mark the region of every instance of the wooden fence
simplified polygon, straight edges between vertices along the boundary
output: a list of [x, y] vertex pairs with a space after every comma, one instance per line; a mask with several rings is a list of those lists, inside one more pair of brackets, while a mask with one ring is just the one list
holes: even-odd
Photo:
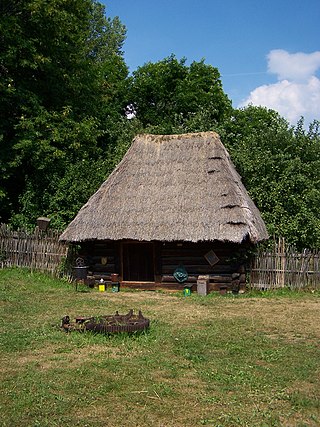
[[318, 251], [305, 249], [301, 252], [298, 252], [291, 247], [285, 244], [285, 240], [282, 238], [274, 243], [274, 247], [271, 250], [259, 249], [257, 254], [253, 260], [250, 273], [250, 287], [257, 289], [273, 289], [287, 287], [293, 289], [320, 289], [320, 254]]
[[56, 276], [64, 273], [62, 265], [68, 256], [68, 245], [59, 242], [59, 232], [53, 230], [49, 230], [45, 232], [41, 231], [36, 227], [34, 233], [30, 234], [22, 230], [14, 231], [4, 224], [0, 224], [0, 267], [26, 267], [31, 269], [50, 273]]
[[[249, 276], [249, 287], [257, 289], [273, 289], [287, 287], [294, 289], [320, 289], [320, 252], [305, 249], [300, 253], [285, 244], [284, 239], [280, 238], [273, 246], [272, 250], [260, 248], [252, 263]], [[26, 267], [31, 269], [50, 273], [56, 276], [70, 276], [70, 271], [62, 265], [72, 256], [67, 244], [59, 242], [59, 232], [52, 230], [43, 232], [36, 228], [34, 233], [30, 234], [22, 230], [14, 231], [4, 224], [0, 224], [0, 268], [16, 266], [17, 267]]]

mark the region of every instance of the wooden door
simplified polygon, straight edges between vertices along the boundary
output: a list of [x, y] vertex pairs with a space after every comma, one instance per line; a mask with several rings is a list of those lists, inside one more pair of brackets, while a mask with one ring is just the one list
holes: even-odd
[[154, 249], [152, 243], [123, 243], [123, 281], [146, 282], [152, 282], [155, 280], [154, 275]]

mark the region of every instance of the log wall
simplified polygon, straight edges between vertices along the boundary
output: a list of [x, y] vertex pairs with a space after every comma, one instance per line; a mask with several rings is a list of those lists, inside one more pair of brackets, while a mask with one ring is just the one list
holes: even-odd
[[90, 242], [82, 244], [79, 256], [84, 258], [85, 262], [89, 267], [88, 272], [89, 276], [93, 276], [97, 280], [101, 278], [107, 282], [111, 280], [111, 274], [115, 273], [119, 273], [120, 269], [120, 256], [119, 249], [120, 245], [115, 242], [101, 242]]
[[[209, 291], [218, 290], [243, 290], [245, 286], [245, 272], [241, 262], [237, 261], [235, 255], [239, 252], [240, 246], [226, 243], [215, 242], [203, 243], [191, 243], [187, 242], [179, 243], [175, 242], [169, 243], [161, 243], [161, 282], [176, 284], [173, 274], [178, 265], [183, 265], [188, 273], [188, 284], [193, 284], [193, 290], [196, 290], [196, 283], [199, 275], [209, 275]], [[211, 266], [205, 256], [212, 250], [219, 259], [217, 263]]]
[[[184, 284], [179, 284], [175, 279], [173, 275], [176, 268], [180, 265], [184, 266], [188, 274], [188, 279], [187, 284], [192, 286], [192, 290], [196, 290], [196, 286], [199, 275], [209, 275], [209, 291], [243, 291], [245, 288], [245, 271], [240, 261], [236, 259], [235, 255], [239, 253], [243, 248], [239, 245], [218, 242], [206, 243], [172, 242], [153, 242], [154, 246], [154, 282], [144, 282], [140, 283], [128, 282], [123, 282], [122, 277], [122, 262], [126, 262], [122, 258], [122, 242], [90, 242], [82, 245], [82, 249], [79, 255], [85, 257], [89, 266], [89, 275], [93, 277], [97, 280], [103, 278], [106, 282], [111, 281], [111, 274], [116, 273], [120, 275], [120, 282], [125, 286], [143, 289], [157, 289], [178, 290], [183, 289]], [[213, 251], [219, 259], [217, 263], [211, 266], [205, 256], [209, 251]]]

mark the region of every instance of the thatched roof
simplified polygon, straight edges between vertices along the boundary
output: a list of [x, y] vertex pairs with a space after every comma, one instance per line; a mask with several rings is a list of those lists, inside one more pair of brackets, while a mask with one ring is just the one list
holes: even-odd
[[231, 161], [228, 153], [222, 144], [217, 134], [213, 132], [176, 135], [140, 135], [135, 138], [131, 147], [114, 171], [82, 208], [61, 236], [60, 240], [74, 242], [93, 240], [114, 240], [131, 239], [141, 241], [224, 241], [240, 243], [247, 238], [253, 243], [267, 238], [267, 231], [259, 212], [246, 191]]

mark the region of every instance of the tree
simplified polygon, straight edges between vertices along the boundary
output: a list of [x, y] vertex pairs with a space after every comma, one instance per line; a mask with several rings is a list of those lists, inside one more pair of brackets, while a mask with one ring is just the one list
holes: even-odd
[[0, 43], [5, 48], [0, 50], [0, 93], [1, 97], [0, 142], [0, 169], [2, 176], [0, 187], [0, 219], [7, 222], [15, 212], [20, 223], [33, 223], [36, 216], [44, 213], [48, 208], [53, 183], [75, 164], [83, 159], [91, 158], [93, 163], [105, 152], [107, 146], [114, 143], [105, 124], [120, 120], [124, 113], [127, 71], [121, 52], [126, 30], [117, 17], [113, 20], [105, 18], [103, 5], [91, 0], [2, 0], [0, 20]]
[[173, 55], [156, 63], [148, 63], [138, 68], [132, 75], [128, 104], [132, 106], [138, 120], [140, 120], [143, 126], [150, 131], [158, 133], [180, 133], [186, 131], [196, 130], [200, 123], [201, 130], [207, 130], [212, 128], [231, 112], [231, 104], [223, 90], [218, 69], [204, 63], [204, 61], [194, 62], [188, 67], [185, 58], [178, 60]]
[[247, 189], [260, 210], [267, 225], [270, 235], [285, 236], [287, 241], [295, 245], [300, 249], [304, 247], [320, 247], [320, 221], [318, 212], [320, 208], [320, 142], [319, 123], [315, 122], [311, 125], [308, 132], [304, 130], [302, 121], [298, 122], [297, 127], [291, 127], [277, 112], [260, 107], [250, 107], [235, 111], [231, 119], [224, 127], [224, 140]]

